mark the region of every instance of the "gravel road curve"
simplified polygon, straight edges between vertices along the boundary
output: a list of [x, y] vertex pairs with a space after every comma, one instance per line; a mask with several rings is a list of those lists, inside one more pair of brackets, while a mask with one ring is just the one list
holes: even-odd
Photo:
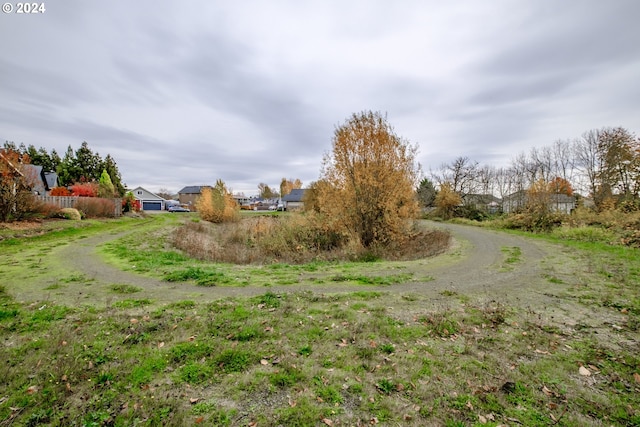
[[[424, 283], [413, 282], [388, 286], [351, 286], [340, 284], [270, 286], [267, 290], [278, 293], [308, 290], [319, 293], [347, 292], [357, 290], [376, 290], [436, 295], [445, 290], [468, 293], [508, 294], [514, 291], [519, 294], [522, 287], [537, 282], [541, 276], [540, 263], [548, 251], [543, 244], [530, 239], [468, 226], [449, 224], [432, 224], [432, 226], [448, 230], [453, 234], [455, 244], [449, 254], [431, 259], [412, 268], [415, 277], [431, 276], [434, 280]], [[78, 271], [100, 283], [120, 283], [134, 285], [154, 293], [154, 299], [182, 299], [199, 295], [205, 298], [261, 294], [267, 291], [264, 287], [215, 287], [207, 288], [190, 286], [186, 288], [183, 284], [170, 283], [121, 270], [102, 261], [96, 251], [97, 246], [122, 236], [117, 234], [103, 234], [78, 241], [61, 249], [59, 255], [71, 269]], [[505, 256], [502, 249], [517, 247], [521, 250], [520, 261], [506, 268], [500, 268]]]

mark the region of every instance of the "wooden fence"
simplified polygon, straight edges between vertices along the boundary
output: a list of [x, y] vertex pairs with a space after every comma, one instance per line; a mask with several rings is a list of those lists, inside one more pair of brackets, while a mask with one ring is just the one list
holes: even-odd
[[[77, 203], [79, 199], [87, 199], [86, 197], [68, 196], [47, 196], [35, 195], [36, 199], [48, 204], [54, 205], [60, 208], [75, 208]], [[106, 199], [101, 199], [104, 200], [112, 201], [114, 205], [114, 216], [118, 217], [122, 216], [122, 199], [120, 198]], [[93, 199], [99, 199], [98, 197]]]

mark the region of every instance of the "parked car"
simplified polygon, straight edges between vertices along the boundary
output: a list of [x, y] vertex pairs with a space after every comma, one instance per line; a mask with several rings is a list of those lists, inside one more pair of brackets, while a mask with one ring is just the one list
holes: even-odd
[[181, 212], [190, 212], [190, 210], [181, 206], [172, 206], [168, 208], [168, 211], [172, 213]]

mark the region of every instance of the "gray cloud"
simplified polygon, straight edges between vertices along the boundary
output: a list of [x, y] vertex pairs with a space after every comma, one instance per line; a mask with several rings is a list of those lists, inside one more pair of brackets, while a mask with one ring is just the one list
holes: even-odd
[[74, 1], [49, 5], [42, 16], [0, 15], [0, 138], [62, 151], [70, 144], [75, 148], [85, 139], [95, 151], [114, 156], [128, 185], [156, 189], [211, 183], [222, 177], [234, 190], [255, 193], [260, 182], [276, 186], [282, 177], [300, 178], [307, 184], [318, 177], [323, 153], [330, 149], [333, 130], [353, 113], [368, 109], [385, 112], [398, 134], [420, 145], [420, 160], [427, 171], [462, 154], [484, 163], [502, 165], [520, 151], [580, 135], [583, 131], [613, 124], [640, 131], [640, 88], [636, 83], [640, 70], [638, 17], [640, 4], [633, 0], [540, 2], [535, 0], [482, 2], [466, 1], [451, 3], [412, 1], [396, 4], [380, 1], [246, 2], [242, 4], [215, 2], [117, 1], [97, 3]]

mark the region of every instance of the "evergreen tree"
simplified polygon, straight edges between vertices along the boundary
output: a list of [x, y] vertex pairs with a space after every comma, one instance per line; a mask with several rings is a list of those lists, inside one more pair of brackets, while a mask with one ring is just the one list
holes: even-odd
[[115, 194], [115, 189], [110, 177], [106, 170], [103, 170], [99, 180], [99, 184], [98, 195], [99, 197], [108, 198], [113, 198]]
[[107, 172], [112, 182], [117, 196], [123, 196], [125, 193], [125, 187], [122, 181], [121, 176], [116, 163], [109, 153], [105, 159], [102, 163], [102, 169]]
[[26, 150], [26, 154], [28, 154], [31, 160], [31, 164], [36, 165], [42, 166], [44, 171], [55, 171], [57, 166], [54, 162], [52, 158], [46, 150], [45, 148], [41, 147], [37, 150], [34, 145], [29, 145]]
[[87, 144], [86, 140], [77, 151], [76, 149], [74, 162], [76, 169], [81, 175], [76, 177], [76, 181], [90, 182], [99, 180], [102, 169], [101, 168], [102, 159], [98, 153], [94, 154]]
[[75, 163], [75, 155], [70, 144], [65, 153], [56, 170], [58, 176], [59, 184], [62, 186], [69, 186], [75, 183], [78, 179], [80, 174], [77, 171]]
[[422, 208], [432, 207], [435, 206], [435, 200], [437, 192], [433, 184], [428, 178], [424, 178], [420, 183], [416, 191], [418, 200]]

